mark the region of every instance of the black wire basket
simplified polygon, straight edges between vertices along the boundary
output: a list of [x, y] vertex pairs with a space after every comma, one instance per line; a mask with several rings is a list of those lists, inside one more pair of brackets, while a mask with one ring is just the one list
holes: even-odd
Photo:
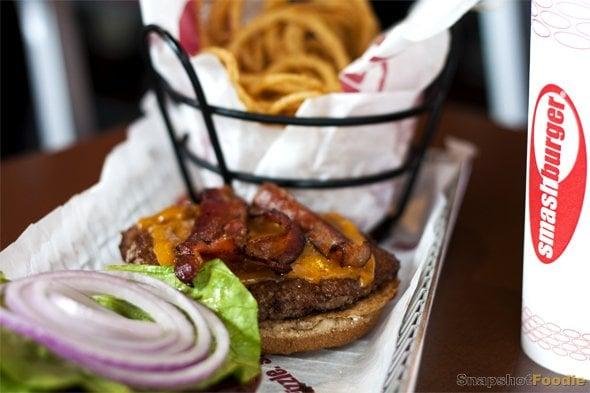
[[[369, 234], [378, 241], [389, 234], [403, 213], [409, 200], [427, 149], [432, 141], [442, 114], [442, 107], [457, 66], [457, 55], [456, 32], [454, 31], [450, 52], [443, 69], [433, 82], [426, 88], [420, 105], [406, 110], [375, 115], [340, 118], [324, 117], [300, 117], [262, 114], [209, 105], [198, 76], [191, 64], [189, 57], [179, 43], [169, 32], [157, 25], [152, 24], [144, 27], [144, 51], [160, 111], [170, 138], [180, 171], [189, 197], [196, 203], [198, 194], [189, 175], [188, 163], [192, 163], [204, 169], [218, 174], [228, 186], [235, 180], [255, 184], [271, 182], [283, 187], [298, 189], [330, 189], [368, 185], [407, 176], [387, 216]], [[397, 121], [420, 116], [428, 116], [417, 139], [411, 147], [407, 156], [400, 166], [364, 176], [323, 179], [305, 178], [288, 178], [261, 176], [228, 168], [221, 144], [218, 137], [213, 117], [218, 116], [268, 124], [325, 127], [336, 126], [340, 127], [370, 125]], [[172, 123], [168, 110], [168, 101], [178, 105], [188, 105], [201, 112], [218, 164], [211, 163], [197, 156], [188, 146], [188, 134], [179, 135]], [[191, 98], [173, 89], [157, 71], [149, 54], [150, 38], [153, 34], [159, 36], [178, 58], [189, 79], [195, 94], [195, 98]], [[304, 128], [300, 132], [308, 132]]]

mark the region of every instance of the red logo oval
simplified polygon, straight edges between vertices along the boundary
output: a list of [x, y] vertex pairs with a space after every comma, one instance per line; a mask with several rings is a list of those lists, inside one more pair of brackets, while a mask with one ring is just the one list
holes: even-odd
[[584, 198], [587, 173], [587, 159], [583, 128], [576, 108], [571, 98], [565, 91], [555, 84], [548, 84], [540, 91], [535, 106], [531, 127], [529, 165], [529, 207], [531, 236], [536, 255], [542, 263], [552, 263], [564, 252], [574, 233], [579, 219]]
[[184, 50], [191, 56], [192, 56], [198, 53], [201, 47], [201, 40], [199, 26], [199, 18], [198, 20], [200, 2], [196, 0], [188, 0], [185, 4], [179, 20], [179, 41]]

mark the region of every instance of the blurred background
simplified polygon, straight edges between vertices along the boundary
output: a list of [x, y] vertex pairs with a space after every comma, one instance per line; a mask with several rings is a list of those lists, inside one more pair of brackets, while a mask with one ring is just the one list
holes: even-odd
[[[45, 1], [39, 0], [4, 1], [0, 2], [1, 28], [1, 158], [5, 159], [15, 155], [38, 150], [49, 151], [64, 148], [80, 139], [129, 123], [140, 115], [139, 101], [148, 88], [146, 69], [140, 53], [142, 24], [138, 1], [123, 0]], [[485, 2], [463, 19], [462, 30], [464, 37], [460, 64], [450, 95], [450, 101], [480, 107], [498, 124], [506, 128], [521, 129], [526, 125], [526, 114], [530, 1], [494, 0]], [[373, 5], [384, 29], [404, 17], [412, 1], [373, 1]]]

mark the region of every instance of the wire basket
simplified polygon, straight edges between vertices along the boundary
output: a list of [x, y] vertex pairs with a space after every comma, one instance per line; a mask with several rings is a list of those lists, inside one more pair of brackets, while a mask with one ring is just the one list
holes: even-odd
[[[210, 105], [207, 101], [197, 73], [190, 63], [189, 57], [180, 44], [169, 32], [157, 25], [152, 24], [144, 27], [144, 50], [158, 103], [177, 161], [188, 195], [196, 203], [198, 199], [197, 192], [189, 175], [188, 164], [190, 163], [219, 175], [226, 185], [231, 185], [234, 180], [255, 184], [271, 182], [283, 187], [299, 189], [330, 189], [368, 185], [407, 176], [398, 196], [392, 206], [389, 213], [369, 234], [378, 241], [388, 235], [404, 212], [409, 200], [427, 149], [432, 141], [442, 114], [442, 107], [457, 66], [457, 50], [456, 39], [452, 40], [451, 50], [443, 69], [433, 82], [427, 87], [421, 104], [406, 110], [375, 115], [340, 118], [326, 117], [300, 117], [262, 114]], [[400, 166], [368, 175], [325, 179], [305, 178], [290, 178], [263, 176], [228, 168], [213, 119], [214, 115], [265, 124], [328, 127], [336, 126], [341, 127], [369, 125], [391, 122], [395, 122], [419, 116], [425, 113], [428, 117], [419, 136], [411, 147], [407, 156]], [[189, 134], [179, 135], [172, 123], [167, 107], [168, 100], [177, 105], [188, 105], [201, 112], [217, 161], [217, 165], [202, 159], [189, 149], [188, 142]], [[173, 89], [157, 71], [149, 54], [150, 38], [153, 34], [159, 36], [178, 58], [190, 81], [196, 98], [189, 97]], [[454, 30], [453, 38], [458, 36]]]

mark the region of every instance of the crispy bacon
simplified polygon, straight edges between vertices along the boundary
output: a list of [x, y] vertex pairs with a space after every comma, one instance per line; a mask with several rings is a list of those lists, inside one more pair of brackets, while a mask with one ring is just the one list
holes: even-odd
[[310, 240], [323, 255], [334, 260], [339, 261], [341, 265], [360, 267], [365, 265], [371, 255], [371, 250], [367, 241], [360, 244], [352, 242], [339, 231], [327, 222], [307, 208], [295, 200], [295, 198], [285, 190], [273, 184], [267, 183], [259, 187], [258, 191], [254, 198], [253, 205], [265, 209], [275, 209], [283, 213], [300, 226]]
[[247, 218], [247, 205], [241, 198], [237, 197], [229, 187], [206, 190], [201, 194], [200, 213], [195, 222], [191, 235], [176, 247], [175, 270], [177, 277], [182, 281], [190, 284], [204, 261], [215, 258], [220, 258], [229, 263], [242, 261], [241, 249], [246, 242], [247, 230], [246, 222]]
[[250, 208], [250, 219], [253, 221], [260, 220], [265, 221], [267, 225], [271, 223], [275, 224], [280, 228], [270, 233], [262, 234], [249, 238], [244, 248], [244, 253], [247, 257], [267, 265], [274, 271], [279, 274], [287, 274], [291, 269], [291, 265], [301, 253], [305, 245], [305, 237], [299, 226], [292, 221], [284, 214], [276, 210], [268, 210], [257, 208]]
[[186, 248], [181, 251], [187, 253], [185, 254], [177, 255], [175, 262], [174, 269], [176, 277], [181, 281], [191, 286], [193, 281], [201, 267], [204, 262], [200, 255], [198, 253], [194, 253], [189, 247]]
[[[201, 194], [200, 212], [195, 221], [191, 235], [175, 248], [175, 271], [178, 278], [185, 283], [191, 283], [204, 261], [215, 258], [220, 258], [231, 264], [240, 263], [245, 257], [266, 265], [279, 274], [289, 273], [291, 265], [303, 251], [305, 244], [305, 234], [323, 255], [345, 266], [363, 267], [372, 254], [368, 242], [356, 243], [344, 236], [339, 230], [299, 203], [286, 191], [272, 184], [264, 184], [259, 188], [249, 212], [245, 202], [234, 194], [229, 187], [208, 190]], [[247, 221], [250, 218], [253, 229], [249, 233]]]
[[218, 189], [210, 189], [205, 191], [201, 194], [200, 207], [200, 214], [195, 222], [193, 233], [201, 240], [210, 243], [223, 237], [227, 237], [235, 240], [237, 244], [243, 244], [247, 233], [246, 221], [247, 217], [247, 206], [245, 202], [233, 193], [232, 189], [226, 186]]

